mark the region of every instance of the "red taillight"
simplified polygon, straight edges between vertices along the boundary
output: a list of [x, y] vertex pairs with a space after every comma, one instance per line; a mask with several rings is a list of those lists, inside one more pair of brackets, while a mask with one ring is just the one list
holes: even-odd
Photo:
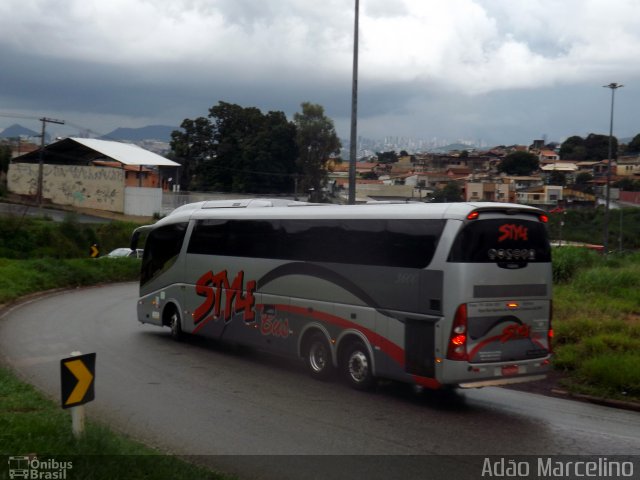
[[542, 223], [548, 223], [549, 219], [548, 215], [542, 214], [539, 217], [539, 218]]
[[448, 345], [447, 358], [450, 360], [464, 361], [468, 360], [467, 349], [467, 308], [466, 304], [461, 304], [458, 308], [455, 315], [450, 336]]
[[479, 212], [477, 211], [473, 211], [467, 215], [467, 219], [470, 220], [474, 220], [478, 218], [479, 216]]

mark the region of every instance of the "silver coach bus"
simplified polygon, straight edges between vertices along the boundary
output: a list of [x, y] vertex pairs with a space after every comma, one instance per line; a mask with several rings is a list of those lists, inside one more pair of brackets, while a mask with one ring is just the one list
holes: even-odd
[[366, 390], [379, 376], [435, 389], [447, 386], [478, 387], [542, 379], [549, 368], [551, 352], [551, 255], [544, 211], [532, 207], [505, 203], [385, 204], [347, 206], [302, 204], [294, 201], [252, 200], [201, 202], [180, 207], [153, 225], [137, 228], [132, 238], [132, 248], [136, 248], [139, 235], [148, 230], [142, 261], [138, 321], [168, 327], [176, 338], [187, 332], [303, 359], [311, 375], [322, 380], [339, 370], [353, 387]]

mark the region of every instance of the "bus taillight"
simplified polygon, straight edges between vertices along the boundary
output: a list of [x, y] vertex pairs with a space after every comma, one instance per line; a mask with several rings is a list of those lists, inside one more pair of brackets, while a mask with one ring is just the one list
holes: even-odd
[[468, 360], [467, 349], [467, 308], [466, 304], [461, 304], [458, 308], [455, 315], [450, 336], [448, 345], [447, 358], [450, 360], [464, 361]]

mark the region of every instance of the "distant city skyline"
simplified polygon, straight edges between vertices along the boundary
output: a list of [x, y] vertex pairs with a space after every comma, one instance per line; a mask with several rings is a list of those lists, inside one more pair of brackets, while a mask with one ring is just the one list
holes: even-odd
[[[411, 154], [426, 152], [446, 152], [453, 149], [460, 149], [464, 148], [482, 150], [500, 146], [521, 145], [530, 146], [536, 141], [542, 140], [545, 144], [554, 143], [562, 144], [561, 141], [540, 137], [532, 139], [523, 143], [512, 143], [492, 144], [480, 139], [435, 137], [427, 138], [407, 137], [395, 135], [390, 135], [380, 138], [368, 138], [359, 134], [358, 139], [358, 158], [372, 156], [379, 152], [395, 151], [399, 153], [404, 150]], [[145, 126], [138, 129], [117, 129], [104, 135], [105, 138], [113, 140], [132, 141], [139, 143], [143, 141], [156, 140], [163, 141], [158, 137], [143, 137], [139, 132], [159, 130], [166, 133], [167, 129], [180, 127], [162, 126]], [[342, 159], [348, 159], [348, 151], [349, 139], [341, 137], [342, 147]], [[168, 139], [165, 149], [155, 144], [153, 149], [156, 153], [160, 153], [168, 149]], [[39, 133], [33, 129], [29, 129], [34, 136], [31, 140], [38, 142]], [[87, 136], [90, 132], [80, 132], [66, 136]], [[50, 136], [47, 132], [47, 142], [55, 141], [55, 137]], [[19, 123], [11, 126], [28, 129]], [[125, 136], [119, 136], [117, 132], [124, 132]], [[0, 137], [4, 135], [5, 130], [0, 131]], [[632, 139], [628, 138], [619, 138], [620, 141]]]

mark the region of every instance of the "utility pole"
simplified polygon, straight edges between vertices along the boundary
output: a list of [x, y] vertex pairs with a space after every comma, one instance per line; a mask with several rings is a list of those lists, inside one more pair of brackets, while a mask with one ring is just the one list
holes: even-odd
[[604, 254], [608, 255], [609, 239], [610, 207], [610, 194], [612, 170], [612, 158], [613, 154], [612, 149], [613, 127], [614, 109], [614, 95], [616, 89], [623, 87], [623, 85], [614, 82], [602, 87], [611, 89], [611, 99], [610, 122], [609, 142], [608, 147], [608, 160], [606, 182], [606, 193], [604, 221], [604, 231], [603, 238]]
[[45, 129], [46, 123], [64, 124], [65, 122], [62, 120], [58, 120], [44, 117], [38, 120], [42, 121], [41, 138], [41, 146], [39, 154], [39, 165], [38, 170], [37, 189], [37, 193], [36, 198], [38, 207], [41, 207], [43, 198], [43, 171], [44, 157], [45, 135]]
[[350, 135], [349, 187], [348, 204], [355, 204], [356, 198], [356, 164], [357, 142], [357, 107], [358, 85], [358, 48], [359, 26], [359, 0], [355, 0], [354, 40], [353, 63], [352, 86], [351, 130]]

